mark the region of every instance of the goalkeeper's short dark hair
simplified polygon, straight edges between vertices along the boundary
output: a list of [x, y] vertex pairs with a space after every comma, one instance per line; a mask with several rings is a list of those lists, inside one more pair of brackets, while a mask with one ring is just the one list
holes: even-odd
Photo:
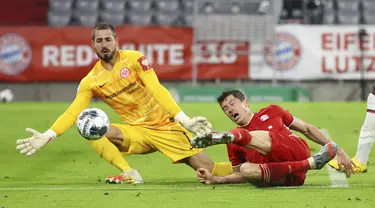
[[231, 95], [236, 98], [242, 101], [244, 101], [246, 98], [244, 93], [243, 93], [239, 90], [234, 89], [231, 89], [223, 91], [221, 95], [217, 98], [217, 101], [220, 105], [225, 99], [226, 98]]
[[115, 28], [112, 24], [106, 23], [100, 23], [96, 25], [95, 25], [94, 29], [92, 31], [92, 39], [94, 42], [95, 36], [95, 31], [100, 30], [105, 30], [109, 29], [113, 34], [115, 38], [116, 36], [116, 32]]

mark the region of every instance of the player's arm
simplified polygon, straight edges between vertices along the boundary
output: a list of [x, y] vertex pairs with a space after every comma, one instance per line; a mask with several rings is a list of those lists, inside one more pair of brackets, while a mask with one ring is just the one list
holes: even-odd
[[25, 129], [33, 136], [25, 139], [21, 139], [16, 141], [17, 145], [16, 149], [20, 150], [20, 153], [23, 154], [32, 155], [43, 147], [47, 144], [54, 138], [62, 134], [74, 124], [76, 119], [80, 112], [86, 108], [91, 100], [92, 96], [92, 91], [85, 83], [81, 82], [75, 99], [68, 109], [57, 119], [50, 129], [43, 133], [41, 133], [33, 129], [29, 128]]
[[93, 94], [90, 85], [87, 81], [82, 81], [77, 91], [77, 94], [75, 99], [70, 106], [54, 123], [51, 127], [50, 130], [52, 131], [58, 136], [62, 134], [67, 130], [75, 123], [78, 116], [89, 104], [93, 96]]
[[212, 127], [205, 117], [197, 117], [191, 118], [186, 115], [181, 109], [175, 101], [168, 90], [160, 83], [156, 74], [142, 53], [138, 52], [134, 52], [135, 56], [134, 59], [135, 67], [140, 78], [149, 92], [153, 95], [160, 105], [165, 109], [178, 121], [187, 129], [194, 133], [199, 133], [203, 134], [206, 133], [210, 133]]
[[202, 183], [210, 184], [227, 183], [241, 183], [246, 182], [246, 178], [240, 173], [240, 168], [242, 164], [247, 162], [243, 155], [244, 155], [240, 146], [233, 144], [227, 144], [227, 149], [228, 157], [232, 165], [233, 171], [230, 175], [224, 176], [212, 176], [212, 175], [208, 170], [201, 168], [196, 171], [198, 180]]
[[321, 145], [324, 145], [330, 142], [331, 140], [324, 135], [318, 128], [300, 119], [296, 118], [295, 117], [294, 121], [290, 127], [292, 129], [301, 133], [309, 139]]
[[246, 182], [246, 178], [240, 173], [240, 166], [236, 166], [238, 167], [233, 167], [233, 173], [227, 176], [212, 176], [212, 175], [208, 170], [203, 168], [199, 168], [197, 171], [197, 176], [198, 180], [202, 183], [211, 184], [218, 184], [237, 183], [242, 183]]
[[291, 129], [299, 132], [306, 136], [309, 139], [321, 145], [324, 145], [330, 142], [330, 139], [328, 138], [323, 134], [321, 132], [318, 128], [299, 119], [294, 117], [292, 114], [283, 108], [277, 105], [272, 105], [272, 109], [276, 111], [281, 117], [285, 126], [289, 127]]
[[[290, 127], [292, 129], [302, 133], [303, 134], [308, 138], [313, 141], [319, 144], [324, 145], [330, 142], [331, 140], [321, 132], [318, 128], [299, 119], [295, 119], [293, 123]], [[337, 152], [337, 160], [341, 171], [343, 165], [344, 166], [347, 178], [348, 176], [349, 178], [352, 172], [353, 174], [355, 165], [354, 163], [345, 152], [342, 148], [339, 148]]]

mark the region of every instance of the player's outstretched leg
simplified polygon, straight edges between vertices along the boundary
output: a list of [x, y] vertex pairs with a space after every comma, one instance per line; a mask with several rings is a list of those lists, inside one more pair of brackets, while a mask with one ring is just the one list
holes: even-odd
[[[257, 181], [263, 184], [276, 185], [285, 185], [289, 186], [291, 185], [296, 186], [303, 185], [305, 179], [305, 175], [306, 171], [313, 169], [319, 169], [323, 168], [326, 163], [336, 156], [338, 148], [335, 142], [330, 142], [323, 147], [320, 151], [313, 156], [301, 161], [292, 161], [276, 162], [259, 164], [249, 163], [245, 163], [241, 165], [240, 170], [241, 174], [249, 181], [252, 182]], [[291, 176], [295, 179], [290, 180]], [[284, 181], [288, 178], [289, 181]]]
[[197, 136], [192, 139], [191, 141], [191, 145], [194, 147], [199, 148], [203, 148], [219, 144], [225, 144], [232, 143], [234, 140], [234, 135], [230, 132], [212, 132], [212, 133], [201, 136]]
[[137, 170], [131, 169], [132, 170], [127, 170], [122, 173], [121, 175], [115, 176], [108, 176], [105, 180], [106, 183], [123, 184], [123, 183], [130, 184], [142, 184], [144, 183], [143, 179]]
[[202, 148], [214, 145], [220, 144], [224, 144], [233, 143], [237, 145], [242, 146], [249, 149], [253, 149], [263, 154], [266, 154], [271, 151], [272, 144], [272, 140], [270, 132], [261, 130], [254, 131], [250, 131], [240, 128], [236, 128], [238, 129], [231, 130], [227, 132], [216, 132], [212, 133], [202, 136], [198, 136], [192, 139], [191, 144], [194, 147]]
[[332, 141], [322, 147], [320, 151], [313, 156], [312, 157], [313, 161], [310, 161], [311, 169], [319, 169], [323, 168], [325, 164], [326, 164], [330, 161], [336, 156], [338, 149], [338, 147], [336, 143]]

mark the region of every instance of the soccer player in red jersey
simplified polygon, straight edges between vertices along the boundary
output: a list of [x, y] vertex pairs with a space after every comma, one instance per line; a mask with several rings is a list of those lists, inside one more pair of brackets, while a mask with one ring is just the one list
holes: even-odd
[[[298, 186], [303, 185], [306, 177], [306, 172], [311, 169], [320, 169], [328, 162], [336, 156], [342, 163], [345, 167], [348, 178], [353, 171], [352, 162], [343, 150], [335, 143], [322, 134], [318, 128], [301, 120], [296, 118], [286, 110], [279, 106], [275, 105], [270, 105], [262, 109], [256, 113], [251, 112], [248, 102], [243, 93], [238, 90], [231, 90], [229, 91], [224, 91], [221, 96], [217, 99], [222, 109], [225, 113], [238, 127], [232, 130], [225, 132], [215, 132], [202, 136], [193, 138], [191, 142], [192, 146], [197, 147], [205, 147], [218, 144], [227, 144], [228, 155], [234, 170], [232, 174], [227, 176], [212, 176], [208, 170], [201, 168], [197, 170], [197, 175], [200, 182], [208, 184], [225, 183], [239, 183], [248, 181], [258, 185], [275, 186]], [[291, 132], [290, 128], [303, 134], [311, 140], [323, 146], [322, 150], [313, 156], [311, 156], [309, 147], [305, 141]]]

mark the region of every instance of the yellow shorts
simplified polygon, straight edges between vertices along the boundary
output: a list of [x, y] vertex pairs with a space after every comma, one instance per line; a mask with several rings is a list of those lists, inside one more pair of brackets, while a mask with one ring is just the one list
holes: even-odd
[[[110, 124], [120, 129], [124, 137], [123, 145], [129, 143], [128, 147], [124, 147], [128, 151], [122, 151], [123, 155], [140, 154], [146, 154], [158, 151], [165, 155], [169, 158], [175, 163], [176, 163], [183, 159], [197, 154], [204, 150], [202, 149], [193, 148], [190, 143], [191, 137], [192, 137], [190, 133], [183, 129], [179, 130], [154, 130], [139, 126], [132, 126], [124, 124]], [[120, 148], [120, 152], [124, 148]]]

